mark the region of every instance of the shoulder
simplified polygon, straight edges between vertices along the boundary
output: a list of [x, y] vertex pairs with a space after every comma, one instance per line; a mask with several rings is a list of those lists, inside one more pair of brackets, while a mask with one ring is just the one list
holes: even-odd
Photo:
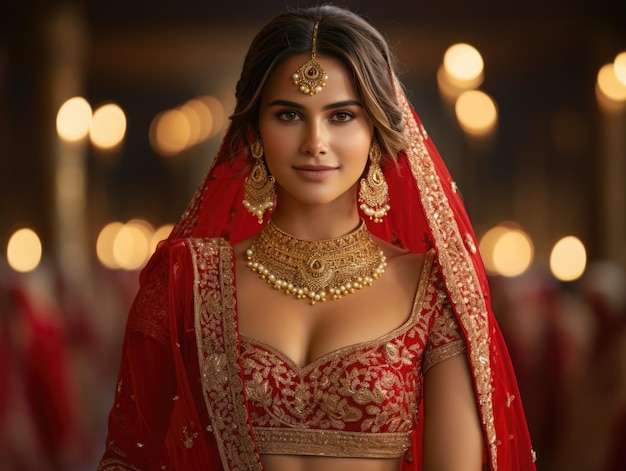
[[433, 267], [434, 252], [430, 251], [425, 253], [415, 253], [393, 245], [382, 240], [376, 239], [387, 259], [386, 276], [395, 283], [404, 286], [407, 291], [413, 293], [421, 283], [423, 278], [426, 280], [430, 278]]
[[381, 239], [376, 239], [377, 242], [387, 259], [388, 267], [393, 267], [394, 270], [398, 270], [406, 274], [420, 274], [425, 266], [425, 263], [432, 264], [432, 256], [431, 252], [423, 253], [415, 253], [391, 244]]

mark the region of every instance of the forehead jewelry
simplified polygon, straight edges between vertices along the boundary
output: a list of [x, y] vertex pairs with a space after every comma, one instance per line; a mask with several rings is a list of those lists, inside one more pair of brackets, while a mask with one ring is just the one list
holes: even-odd
[[326, 84], [328, 77], [322, 67], [316, 59], [317, 41], [319, 22], [318, 20], [314, 26], [311, 59], [299, 68], [292, 76], [294, 85], [298, 86], [300, 91], [305, 94], [312, 95], [318, 94]]

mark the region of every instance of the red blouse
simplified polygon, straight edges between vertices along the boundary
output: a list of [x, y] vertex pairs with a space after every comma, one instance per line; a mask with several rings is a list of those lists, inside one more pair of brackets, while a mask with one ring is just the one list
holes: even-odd
[[241, 349], [242, 366], [249, 412], [255, 438], [261, 453], [347, 457], [394, 458], [403, 456], [411, 444], [411, 434], [418, 421], [418, 405], [421, 400], [421, 376], [431, 365], [466, 351], [463, 336], [444, 290], [440, 274], [432, 251], [427, 255], [412, 311], [403, 325], [378, 339], [344, 347], [328, 354], [301, 368], [283, 353], [264, 343], [242, 336]]

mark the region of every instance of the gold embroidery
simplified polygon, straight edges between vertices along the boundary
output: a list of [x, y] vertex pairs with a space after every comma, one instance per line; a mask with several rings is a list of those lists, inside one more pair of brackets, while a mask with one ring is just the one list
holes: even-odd
[[194, 444], [194, 440], [198, 437], [198, 433], [196, 432], [190, 432], [187, 426], [184, 426], [182, 430], [183, 437], [181, 440], [184, 445], [187, 449], [191, 449], [192, 448]]
[[[417, 410], [421, 397], [419, 376], [425, 350], [433, 349], [432, 364], [440, 358], [447, 358], [452, 352], [463, 351], [464, 341], [457, 322], [447, 300], [438, 269], [434, 261], [434, 250], [427, 255], [410, 317], [403, 325], [379, 339], [345, 347], [331, 353], [302, 368], [280, 352], [263, 342], [242, 336], [241, 358], [247, 398], [250, 404], [250, 418], [260, 450], [282, 450], [286, 453], [309, 454], [313, 449], [321, 450], [329, 437], [340, 437], [335, 451], [328, 450], [325, 454], [343, 453], [336, 456], [361, 456], [366, 444], [392, 435], [397, 446], [380, 455], [374, 446], [369, 452], [371, 457], [402, 456], [406, 449], [404, 438], [397, 438], [411, 433], [418, 421]], [[353, 435], [358, 437], [350, 449], [350, 439]], [[302, 436], [311, 436], [310, 440], [299, 441]], [[263, 439], [259, 438], [258, 430], [264, 430]], [[446, 350], [446, 345], [452, 345], [451, 350]], [[271, 431], [276, 431], [275, 441]]]
[[140, 469], [130, 464], [123, 460], [115, 458], [108, 458], [110, 459], [105, 459], [99, 464], [98, 471], [140, 471]]
[[411, 432], [366, 434], [362, 433], [330, 430], [324, 431], [304, 429], [290, 430], [281, 430], [256, 427], [255, 434], [258, 444], [260, 453], [275, 454], [296, 454], [314, 456], [348, 457], [369, 458], [398, 458], [403, 456], [410, 446], [411, 440]]
[[463, 354], [466, 350], [465, 341], [461, 339], [444, 345], [444, 346], [427, 351], [427, 355], [425, 355], [425, 359], [423, 369], [424, 374], [431, 368], [438, 363], [458, 355]]
[[98, 471], [140, 471], [140, 468], [138, 468], [129, 462], [126, 454], [119, 448], [114, 440], [106, 442], [106, 451], [117, 456], [105, 458], [99, 463]]
[[516, 398], [515, 395], [511, 395], [510, 393], [507, 393], [507, 402], [506, 404], [509, 408], [515, 399]]
[[466, 233], [465, 238], [465, 242], [467, 247], [470, 252], [470, 253], [475, 254], [477, 251], [476, 245], [471, 235]]
[[223, 239], [188, 239], [194, 267], [194, 293], [196, 333], [203, 394], [224, 469], [237, 469], [253, 471], [263, 469], [253, 441], [247, 418], [246, 401], [239, 371], [238, 352], [238, 337], [235, 307], [233, 257], [232, 249]]
[[438, 252], [438, 260], [445, 279], [447, 288], [461, 323], [466, 331], [472, 333], [468, 336], [469, 348], [469, 358], [474, 375], [481, 417], [485, 428], [492, 470], [497, 471], [498, 467], [497, 452], [497, 445], [492, 398], [493, 379], [491, 372], [488, 330], [487, 308], [479, 280], [470, 255], [464, 244], [463, 238], [431, 158], [425, 142], [426, 136], [418, 126], [406, 97], [396, 79], [397, 98], [403, 110], [405, 134], [411, 144], [407, 150], [407, 156], [411, 170], [420, 192], [420, 197], [428, 223], [437, 247], [447, 248]]

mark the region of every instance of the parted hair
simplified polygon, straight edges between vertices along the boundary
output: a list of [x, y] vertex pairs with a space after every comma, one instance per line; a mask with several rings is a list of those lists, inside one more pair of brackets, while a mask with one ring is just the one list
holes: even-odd
[[356, 91], [374, 125], [376, 139], [384, 154], [394, 159], [398, 152], [405, 149], [406, 142], [402, 130], [402, 112], [396, 100], [393, 79], [395, 60], [387, 41], [380, 32], [361, 16], [344, 8], [328, 4], [288, 11], [277, 16], [264, 26], [253, 39], [245, 58], [240, 78], [236, 87], [236, 105], [224, 143], [233, 151], [249, 145], [251, 137], [257, 133], [261, 95], [268, 79], [277, 67], [292, 56], [311, 52], [314, 26], [319, 21], [317, 40], [317, 56], [337, 59], [344, 65], [352, 77]]

